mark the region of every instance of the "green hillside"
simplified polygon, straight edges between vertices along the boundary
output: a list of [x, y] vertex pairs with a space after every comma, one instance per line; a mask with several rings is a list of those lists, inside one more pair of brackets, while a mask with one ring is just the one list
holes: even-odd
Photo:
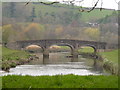
[[[88, 22], [88, 21], [100, 19], [106, 16], [106, 15], [110, 15], [112, 14], [114, 10], [103, 9], [101, 12], [99, 9], [95, 9], [92, 11], [88, 13], [89, 12], [81, 12], [79, 11], [80, 7], [76, 6], [72, 7], [74, 6], [69, 6], [64, 4], [60, 4], [46, 5], [38, 3], [30, 3], [26, 6], [25, 7], [25, 3], [15, 3], [13, 4], [14, 6], [10, 3], [6, 2], [8, 3], [3, 3], [3, 17], [12, 17], [11, 15], [15, 16], [17, 18], [21, 18], [19, 17], [26, 18], [30, 18], [31, 14], [32, 10], [33, 12], [33, 7], [35, 7], [35, 13], [38, 18], [42, 17], [40, 16], [45, 17], [46, 13], [49, 17], [51, 15], [55, 15], [57, 19], [58, 18], [60, 17], [63, 18], [67, 16], [70, 15], [71, 16], [75, 16], [76, 18], [75, 14], [77, 14], [79, 15], [80, 20]], [[66, 14], [65, 14], [66, 16], [62, 15], [64, 16], [60, 15], [65, 13], [67, 13], [65, 12], [69, 13], [68, 15]], [[71, 13], [70, 12], [74, 13], [74, 14], [70, 14]], [[14, 10], [14, 12], [9, 12], [12, 11], [13, 11]], [[11, 9], [13, 8], [13, 10]]]
[[105, 17], [107, 15], [111, 15], [112, 14], [114, 10], [110, 10], [104, 9], [101, 11], [98, 9], [92, 10], [94, 11], [87, 13], [89, 12], [81, 12], [77, 9], [79, 9], [79, 7], [71, 8], [70, 6], [62, 5], [50, 5], [36, 4], [31, 4], [31, 8], [32, 7], [34, 6], [36, 9], [36, 13], [38, 16], [39, 12], [40, 11], [45, 14], [46, 12], [50, 13], [55, 12], [55, 13], [59, 13], [67, 11], [73, 11], [74, 13], [77, 12], [75, 13], [80, 13], [80, 16], [82, 13], [82, 17], [81, 17], [83, 21], [87, 21], [95, 19], [93, 20], [98, 19]]
[[98, 19], [104, 18], [105, 16], [110, 15], [113, 13], [113, 10], [104, 10], [100, 11], [99, 9], [97, 9], [93, 10], [93, 11], [89, 13], [85, 12], [82, 13], [82, 20], [86, 21]]

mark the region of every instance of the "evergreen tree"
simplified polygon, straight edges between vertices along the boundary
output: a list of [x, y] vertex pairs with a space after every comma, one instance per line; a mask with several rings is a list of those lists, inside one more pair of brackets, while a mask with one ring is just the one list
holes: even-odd
[[35, 11], [35, 7], [33, 7], [32, 10], [31, 17], [35, 18], [36, 16]]
[[30, 21], [33, 22], [34, 20], [34, 18], [36, 18], [35, 10], [35, 6], [34, 8], [33, 6], [30, 18]]
[[35, 8], [36, 7], [33, 7], [31, 13], [32, 14], [28, 17], [26, 19], [27, 22], [33, 22], [34, 20], [35, 17], [36, 19]]
[[16, 12], [15, 6], [15, 2], [11, 2], [10, 5], [10, 9], [9, 7], [10, 11], [10, 17], [15, 17], [15, 10]]

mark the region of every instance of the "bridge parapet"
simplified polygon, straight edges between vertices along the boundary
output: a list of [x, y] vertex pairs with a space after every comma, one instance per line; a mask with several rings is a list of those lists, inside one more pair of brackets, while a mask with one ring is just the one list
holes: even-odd
[[105, 49], [106, 47], [106, 43], [104, 42], [100, 42], [90, 41], [76, 40], [62, 39], [46, 39], [44, 40], [33, 40], [19, 41], [8, 43], [7, 47], [8, 45], [8, 47], [14, 49], [14, 48], [18, 49], [16, 48], [20, 49], [18, 48], [24, 48], [30, 45], [38, 45], [38, 46], [46, 48], [51, 46], [52, 45], [56, 45], [54, 44], [58, 45], [62, 45], [71, 46], [75, 48], [77, 47], [75, 46], [89, 46], [93, 47], [97, 49]]

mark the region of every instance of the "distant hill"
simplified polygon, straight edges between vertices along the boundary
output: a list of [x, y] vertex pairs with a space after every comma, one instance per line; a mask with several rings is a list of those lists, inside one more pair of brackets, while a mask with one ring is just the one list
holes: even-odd
[[[104, 17], [112, 14], [114, 10], [107, 9], [103, 9], [101, 12], [99, 9], [95, 9], [91, 12], [90, 13], [86, 12], [81, 12], [79, 11], [80, 7], [76, 6], [72, 7], [74, 6], [70, 6], [63, 4], [58, 4], [50, 5], [46, 5], [38, 3], [30, 3], [26, 6], [25, 7], [25, 3], [20, 2], [14, 3], [15, 4], [9, 2], [5, 2], [5, 4], [4, 2], [2, 7], [3, 11], [3, 17], [10, 17], [10, 16], [14, 17], [14, 15], [17, 19], [21, 17], [24, 18], [29, 18], [31, 14], [32, 10], [33, 12], [33, 6], [35, 9], [35, 13], [38, 18], [40, 18], [40, 14], [44, 15], [43, 16], [43, 17], [48, 14], [51, 15], [49, 14], [53, 15], [56, 14], [57, 16], [58, 17], [65, 12], [69, 13], [70, 16], [70, 13], [69, 12], [75, 13], [72, 15], [77, 14], [78, 14], [80, 19], [81, 20], [86, 22], [98, 20], [97, 19], [105, 18]], [[86, 6], [85, 9], [88, 9]], [[62, 15], [61, 17], [63, 17]], [[12, 15], [13, 13], [13, 16]]]
[[[81, 12], [79, 11], [80, 7], [76, 6], [75, 7], [61, 4], [47, 5], [45, 5], [37, 3], [30, 3], [26, 6], [25, 7], [25, 3], [20, 3], [6, 2], [8, 3], [3, 3], [2, 10], [3, 11], [2, 16], [2, 24], [3, 29], [2, 34], [3, 38], [3, 42], [7, 42], [19, 40], [26, 40], [45, 39], [55, 39], [53, 38], [60, 39], [69, 39], [88, 40], [95, 40], [101, 39], [101, 41], [116, 43], [118, 38], [117, 26], [116, 21], [116, 16], [117, 14], [115, 10], [103, 9], [101, 12], [99, 9], [95, 9], [89, 13], [87, 12]], [[89, 8], [85, 8], [83, 9], [87, 9]], [[98, 24], [99, 22], [99, 26]]]
[[72, 7], [67, 5], [58, 4], [52, 5], [45, 5], [37, 3], [35, 3], [31, 4], [31, 8], [32, 7], [34, 6], [36, 9], [36, 14], [38, 15], [39, 10], [40, 11], [45, 14], [46, 12], [51, 13], [53, 12], [58, 13], [62, 13], [59, 11], [72, 11], [78, 13], [80, 13], [80, 16], [82, 14], [81, 20], [82, 19], [84, 21], [89, 21], [103, 18], [108, 15], [111, 15], [113, 12], [114, 11], [116, 10], [108, 9], [103, 9], [101, 12], [99, 9], [95, 9], [91, 12], [90, 13], [86, 12], [81, 12], [77, 9], [81, 8], [77, 6], [76, 7]]

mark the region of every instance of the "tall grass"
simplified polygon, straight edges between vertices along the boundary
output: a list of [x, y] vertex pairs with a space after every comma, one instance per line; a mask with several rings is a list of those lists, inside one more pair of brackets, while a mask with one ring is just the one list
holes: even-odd
[[3, 76], [2, 81], [3, 79], [3, 88], [118, 88], [118, 77], [116, 76], [86, 76], [70, 75], [64, 75], [48, 76], [18, 76], [12, 75], [14, 76]]

